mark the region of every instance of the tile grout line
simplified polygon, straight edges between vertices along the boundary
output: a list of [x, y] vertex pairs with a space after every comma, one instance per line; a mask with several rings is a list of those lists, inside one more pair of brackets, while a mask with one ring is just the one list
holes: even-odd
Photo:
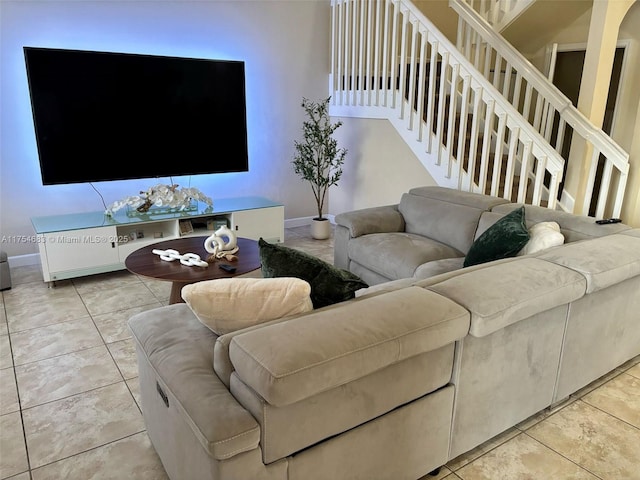
[[[138, 435], [142, 433], [146, 433], [146, 428], [144, 429], [114, 440], [108, 442], [101, 445], [98, 445], [82, 451], [55, 460], [45, 464], [39, 466], [34, 468], [33, 471], [47, 466], [52, 465], [58, 462], [72, 458], [77, 456], [97, 449], [102, 448], [116, 442]], [[11, 480], [12, 476], [8, 478], [2, 480]], [[31, 475], [31, 468], [29, 472]]]
[[550, 446], [530, 435], [526, 432], [521, 432], [525, 435], [531, 439], [560, 456], [578, 467], [583, 470], [587, 472], [595, 477], [600, 480], [606, 480], [591, 471], [589, 469], [573, 460], [560, 452], [559, 452]]
[[[459, 467], [455, 469], [452, 468], [447, 464], [443, 465], [448, 468], [452, 473], [456, 473], [468, 465], [472, 463], [496, 449], [517, 437], [521, 432], [513, 436], [494, 446], [485, 452], [481, 453], [479, 456]], [[471, 451], [460, 454], [464, 455]], [[491, 437], [493, 438], [488, 441], [495, 439], [495, 437]], [[475, 448], [477, 448], [484, 444], [482, 444]]]
[[[11, 356], [12, 370], [14, 378], [17, 400], [18, 398], [18, 412], [20, 416], [20, 422], [23, 434], [22, 436], [27, 464], [27, 471], [30, 479], [32, 478], [31, 473], [31, 463], [26, 435], [26, 430], [24, 422], [24, 418], [22, 404], [16, 371], [16, 366], [14, 356], [12, 339], [11, 338], [11, 333], [8, 328], [8, 318], [6, 315], [6, 309], [4, 301], [4, 293], [3, 296], [3, 307], [5, 310], [5, 319], [7, 323], [7, 334]], [[26, 472], [20, 472], [15, 475], [20, 475]]]
[[[26, 433], [23, 420], [23, 432], [25, 436], [25, 447], [27, 451], [27, 456], [30, 478], [32, 470], [38, 469], [75, 456], [100, 448], [144, 432], [146, 432], [146, 427], [141, 430], [107, 442], [100, 445], [97, 445], [89, 449], [80, 451], [62, 458], [57, 459], [46, 464], [36, 467], [32, 469], [28, 452], [28, 446], [26, 442]], [[82, 395], [115, 385], [123, 383], [129, 392], [134, 403], [142, 415], [140, 407], [137, 403], [124, 378], [122, 381], [114, 382], [70, 395], [29, 407], [20, 410], [22, 420], [22, 412], [28, 410], [80, 395]], [[10, 477], [3, 480], [10, 480]]]
[[[9, 326], [8, 317], [6, 309], [6, 303], [4, 297], [4, 292], [0, 292], [2, 299], [2, 307], [4, 311], [4, 316], [7, 329], [7, 337], [9, 344], [13, 374], [14, 378], [17, 400], [18, 398], [18, 412], [20, 416], [20, 421], [23, 434], [22, 436], [24, 444], [25, 453], [27, 464], [27, 470], [24, 472], [20, 472], [7, 478], [15, 477], [27, 473], [30, 480], [32, 480], [31, 460], [30, 459], [23, 413], [22, 402], [20, 394], [20, 390], [18, 386], [18, 382], [12, 344], [11, 335], [12, 332], [9, 331]], [[34, 282], [26, 282], [29, 283], [36, 283]], [[16, 413], [15, 411], [10, 413]]]
[[[129, 393], [140, 414], [142, 414], [141, 409], [132, 392], [121, 370], [101, 332], [97, 326], [93, 317], [75, 284], [71, 282], [74, 290], [87, 311], [89, 317], [100, 338], [102, 344], [79, 349], [32, 362], [28, 362], [19, 366], [27, 365], [50, 359], [99, 347], [104, 347], [112, 360], [122, 380], [97, 387], [36, 405], [29, 407], [23, 408], [19, 390], [16, 371], [16, 367], [11, 339], [11, 332], [8, 331], [8, 335], [11, 352], [13, 374], [16, 385], [16, 391], [18, 398], [18, 405], [22, 428], [28, 470], [25, 472], [20, 472], [15, 475], [20, 475], [24, 473], [28, 473], [30, 479], [33, 479], [31, 462], [26, 435], [26, 431], [23, 412], [38, 407], [69, 398], [74, 396], [81, 395], [101, 389], [110, 386], [118, 384], [122, 382]], [[77, 455], [102, 447], [131, 436], [146, 432], [146, 429], [109, 442], [94, 447], [54, 461], [35, 468], [40, 468]], [[85, 318], [85, 316], [76, 319], [68, 320], [51, 324], [45, 326], [55, 325]], [[27, 329], [14, 333], [18, 333], [42, 327], [35, 327], [32, 329]], [[151, 294], [155, 297], [152, 291], [147, 287]], [[8, 319], [7, 317], [7, 331], [8, 329]], [[126, 309], [115, 311], [118, 312]]]
[[46, 401], [38, 404], [26, 407], [20, 411], [25, 411], [51, 404], [60, 401], [65, 400], [70, 398], [88, 393], [94, 392], [101, 389], [122, 383], [126, 384], [126, 380], [118, 380], [118, 381], [95, 387], [75, 393], [51, 400]]
[[[75, 318], [68, 319], [48, 324], [40, 325], [11, 332], [12, 333], [21, 333], [37, 329], [74, 321], [76, 321], [91, 315], [85, 303], [72, 280], [69, 280], [69, 285], [72, 286], [76, 294], [82, 303], [87, 313], [88, 314]], [[20, 284], [18, 285], [28, 285], [34, 283], [40, 284], [40, 282], [33, 281]], [[7, 328], [9, 332], [9, 323], [7, 317]], [[58, 288], [54, 287], [48, 286], [47, 289]], [[5, 317], [6, 315], [6, 308], [5, 309]], [[3, 304], [6, 306], [6, 302]]]
[[[132, 398], [134, 403], [142, 416], [142, 410], [131, 390], [123, 373], [121, 369], [113, 355], [112, 351], [108, 347], [109, 343], [107, 343], [102, 333], [98, 327], [92, 314], [89, 312], [89, 315], [93, 324], [97, 331], [109, 356], [114, 364], [124, 384]], [[77, 290], [74, 283], [74, 287], [85, 307], [89, 311], [89, 310], [84, 301], [81, 294]], [[117, 310], [110, 313], [115, 313], [127, 310], [126, 307], [125, 309]], [[151, 290], [145, 285], [154, 298], [155, 296]], [[138, 279], [143, 285], [145, 283], [138, 278]], [[110, 343], [116, 343], [115, 341]]]
[[[49, 357], [44, 358], [28, 362], [22, 363], [18, 365], [15, 365], [15, 368], [19, 368], [23, 367], [48, 360], [57, 358], [75, 353], [81, 352], [95, 348], [100, 348], [98, 347], [107, 346], [104, 344], [102, 345], [97, 345], [80, 348], [77, 350], [70, 351], [65, 353], [56, 354]], [[108, 346], [107, 349], [108, 351]]]
[[607, 383], [623, 374], [625, 372], [620, 372], [620, 374], [609, 379], [605, 382], [579, 397], [575, 398], [575, 400], [559, 409], [548, 416], [525, 430], [520, 430], [529, 437], [570, 461], [598, 478], [602, 480], [600, 476], [591, 471], [584, 466], [574, 461], [570, 458], [559, 452], [550, 446], [537, 439], [528, 433], [528, 430], [548, 419], [577, 402], [581, 402], [588, 406], [593, 408], [601, 412], [609, 417], [614, 418], [633, 428], [633, 429], [640, 430], [640, 428], [594, 405], [585, 400], [584, 397], [590, 393], [603, 386]]
[[580, 400], [587, 405], [605, 414], [610, 417], [614, 418], [634, 429], [640, 431], [640, 427], [633, 424], [623, 419], [612, 413], [606, 411], [596, 405], [594, 405], [583, 399], [578, 399]]

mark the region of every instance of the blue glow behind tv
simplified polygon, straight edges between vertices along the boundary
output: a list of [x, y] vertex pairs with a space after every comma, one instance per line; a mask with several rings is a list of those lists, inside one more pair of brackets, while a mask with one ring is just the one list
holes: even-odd
[[31, 103], [43, 185], [248, 171], [248, 159], [244, 62], [235, 61], [28, 47], [24, 48]]

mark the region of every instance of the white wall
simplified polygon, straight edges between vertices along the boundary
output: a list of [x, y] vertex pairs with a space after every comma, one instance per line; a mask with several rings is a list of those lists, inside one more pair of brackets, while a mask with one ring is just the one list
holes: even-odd
[[[33, 235], [30, 217], [103, 210], [101, 199], [88, 184], [43, 187], [41, 183], [22, 48], [28, 46], [83, 49], [240, 60], [246, 61], [247, 109], [250, 171], [246, 173], [174, 177], [176, 184], [185, 185], [189, 182], [214, 198], [253, 195], [264, 196], [285, 204], [285, 219], [312, 217], [315, 213], [315, 202], [307, 184], [301, 181], [292, 171], [293, 141], [301, 139], [301, 127], [304, 115], [300, 105], [302, 97], [321, 99], [326, 97], [329, 62], [329, 1], [245, 0], [181, 2], [168, 0], [130, 1], [121, 2], [74, 0], [58, 1], [0, 0], [0, 241], [0, 247], [10, 256], [37, 253], [37, 246], [34, 242], [15, 241], [15, 237]], [[348, 210], [397, 202], [403, 192], [414, 186], [435, 184], [432, 178], [387, 121], [346, 118], [335, 136], [349, 151], [341, 183], [330, 189], [326, 212], [334, 215]], [[107, 204], [159, 182], [168, 183], [168, 178], [95, 183]]]
[[629, 10], [620, 27], [619, 40], [627, 40], [628, 47], [621, 80], [622, 84], [618, 96], [618, 107], [614, 121], [613, 137], [624, 148], [629, 152], [630, 169], [622, 215], [626, 222], [635, 227], [640, 228], [640, 91], [638, 87], [640, 83], [640, 3], [636, 2]]
[[348, 149], [343, 176], [338, 186], [332, 187], [329, 202], [329, 213], [336, 214], [351, 210], [398, 203], [402, 194], [414, 186], [437, 185], [425, 168], [389, 122], [385, 120], [350, 118], [340, 118], [344, 123], [334, 134], [340, 146]]
[[[0, 5], [0, 105], [0, 237], [5, 239], [0, 246], [10, 256], [37, 252], [37, 244], [12, 241], [12, 236], [34, 234], [29, 218], [33, 216], [103, 210], [101, 200], [88, 184], [43, 187], [41, 183], [22, 48], [26, 46], [70, 48], [240, 60], [246, 61], [247, 111], [250, 171], [246, 173], [193, 176], [190, 183], [214, 198], [247, 195], [260, 195], [284, 203], [286, 219], [314, 215], [314, 199], [292, 170], [293, 141], [301, 136], [303, 113], [300, 103], [303, 96], [318, 99], [326, 97], [329, 60], [329, 1], [162, 1], [59, 1], [1, 0]], [[155, 179], [112, 182], [102, 182], [95, 184], [109, 203], [159, 182]], [[173, 177], [177, 184], [186, 185], [189, 177]], [[158, 179], [167, 184], [169, 179]]]

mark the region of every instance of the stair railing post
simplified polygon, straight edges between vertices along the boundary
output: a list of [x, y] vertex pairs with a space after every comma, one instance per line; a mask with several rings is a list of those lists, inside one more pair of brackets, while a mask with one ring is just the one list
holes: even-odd
[[496, 137], [496, 142], [494, 156], [491, 189], [491, 196], [498, 196], [501, 175], [503, 156], [503, 149], [507, 116], [503, 113], [498, 116], [498, 127]]
[[517, 127], [510, 131], [509, 149], [505, 174], [505, 184], [503, 194], [503, 198], [513, 201], [512, 196], [513, 185], [515, 173], [515, 166], [517, 161], [517, 157], [519, 142], [519, 137], [520, 129]]
[[436, 145], [437, 151], [436, 164], [441, 166], [442, 143], [444, 132], [444, 117], [446, 98], [446, 86], [449, 67], [449, 52], [444, 52], [442, 58], [439, 82], [439, 93], [437, 114], [436, 119]]
[[365, 77], [364, 64], [365, 50], [364, 52], [365, 44], [365, 39], [364, 35], [365, 29], [365, 20], [366, 0], [360, 0], [357, 4], [359, 7], [359, 20], [358, 29], [359, 33], [358, 50], [358, 81], [356, 85], [358, 98], [357, 103], [359, 105], [364, 105], [364, 92], [366, 88], [367, 78]]
[[389, 64], [389, 50], [390, 46], [389, 41], [389, 28], [390, 14], [391, 0], [386, 0], [385, 3], [384, 28], [382, 61], [382, 91], [383, 99], [382, 103], [386, 108], [389, 104], [388, 99], [389, 81], [387, 75]]
[[447, 138], [446, 142], [447, 156], [447, 178], [451, 178], [452, 167], [452, 163], [454, 160], [454, 132], [457, 107], [457, 90], [459, 79], [459, 73], [460, 65], [456, 63], [451, 67], [451, 77], [449, 97], [448, 123], [447, 128]]
[[398, 64], [397, 48], [398, 28], [398, 13], [399, 7], [397, 1], [392, 1], [394, 7], [393, 12], [391, 47], [391, 59], [390, 57], [391, 65], [390, 64], [391, 72], [391, 106], [392, 110], [396, 108], [396, 101], [397, 89], [396, 85], [397, 79], [396, 69]]
[[373, 84], [374, 82], [372, 76], [372, 41], [373, 29], [372, 18], [373, 14], [372, 9], [373, 0], [368, 0], [367, 11], [367, 23], [366, 46], [367, 44], [366, 53], [366, 76], [364, 84], [364, 88], [367, 90], [367, 95], [366, 102], [362, 101], [368, 106], [371, 106]]
[[380, 106], [380, 85], [377, 79], [381, 76], [380, 53], [380, 38], [382, 34], [381, 31], [381, 4], [384, 2], [376, 1], [376, 10], [375, 35], [374, 58], [373, 78], [372, 79], [373, 86], [372, 87], [375, 91], [375, 106]]
[[489, 100], [487, 103], [484, 121], [484, 132], [482, 150], [480, 162], [480, 169], [478, 185], [480, 193], [485, 193], [486, 185], [486, 180], [488, 165], [488, 161], [492, 140], [492, 133], [494, 130], [494, 120], [495, 116], [494, 112], [495, 104], [495, 100]]
[[425, 76], [426, 72], [427, 48], [428, 40], [428, 31], [420, 27], [419, 32], [421, 40], [420, 45], [420, 51], [418, 83], [417, 104], [417, 112], [416, 112], [418, 124], [418, 129], [416, 138], [421, 142], [423, 141], [423, 133], [424, 123], [423, 119], [426, 107], [425, 92], [425, 85], [427, 80]]
[[357, 85], [358, 81], [356, 69], [357, 53], [358, 49], [357, 34], [358, 36], [357, 19], [357, 10], [358, 0], [350, 0], [353, 7], [352, 15], [353, 19], [351, 23], [352, 28], [351, 31], [351, 63], [350, 67], [351, 87], [349, 90], [349, 105], [355, 105], [357, 100]]
[[343, 49], [344, 53], [343, 58], [343, 70], [344, 82], [342, 104], [347, 106], [350, 102], [349, 101], [350, 92], [352, 87], [352, 73], [350, 70], [350, 47], [352, 23], [350, 15], [352, 0], [344, 0], [344, 26], [343, 30], [344, 32]]
[[482, 102], [483, 90], [481, 86], [473, 92], [474, 97], [473, 106], [473, 111], [470, 138], [467, 171], [467, 183], [464, 187], [464, 190], [469, 191], [473, 191], [477, 153], [479, 138], [480, 119], [482, 115], [482, 108], [484, 104]]
[[416, 98], [416, 92], [417, 74], [419, 63], [416, 58], [416, 54], [418, 30], [418, 20], [414, 18], [410, 20], [411, 26], [411, 45], [409, 79], [408, 106], [409, 111], [407, 127], [410, 131], [414, 131], [415, 119], [415, 110], [420, 109], [417, 104], [414, 110], [414, 105]]
[[458, 143], [456, 156], [458, 163], [458, 169], [457, 173], [458, 177], [458, 188], [461, 188], [461, 183], [463, 175], [463, 169], [465, 154], [467, 139], [468, 112], [470, 100], [470, 90], [471, 76], [467, 75], [463, 77], [463, 85], [461, 97], [461, 104], [460, 119], [458, 131]]
[[520, 180], [519, 182], [517, 200], [518, 203], [525, 203], [528, 186], [528, 181], [530, 173], [529, 170], [529, 165], [532, 155], [532, 141], [528, 139], [524, 144], [521, 160]]
[[426, 152], [431, 154], [432, 148], [433, 127], [434, 111], [436, 107], [435, 103], [436, 99], [435, 94], [435, 79], [437, 72], [437, 65], [438, 49], [439, 45], [438, 41], [434, 41], [431, 45], [430, 57], [429, 74], [428, 92], [426, 105], [427, 113], [426, 124], [425, 129], [428, 134]]

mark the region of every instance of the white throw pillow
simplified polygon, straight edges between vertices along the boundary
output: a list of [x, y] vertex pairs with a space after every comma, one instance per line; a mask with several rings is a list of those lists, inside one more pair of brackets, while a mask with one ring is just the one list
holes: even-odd
[[556, 222], [540, 222], [530, 227], [529, 230], [530, 239], [520, 252], [517, 255], [525, 255], [535, 253], [548, 248], [561, 245], [564, 243], [564, 236], [560, 231], [560, 225]]
[[199, 282], [184, 286], [181, 293], [182, 297], [200, 321], [215, 333], [221, 335], [254, 325], [280, 318], [313, 310], [310, 294], [311, 289], [309, 283], [301, 279], [288, 277], [277, 278], [242, 278], [220, 279]]

